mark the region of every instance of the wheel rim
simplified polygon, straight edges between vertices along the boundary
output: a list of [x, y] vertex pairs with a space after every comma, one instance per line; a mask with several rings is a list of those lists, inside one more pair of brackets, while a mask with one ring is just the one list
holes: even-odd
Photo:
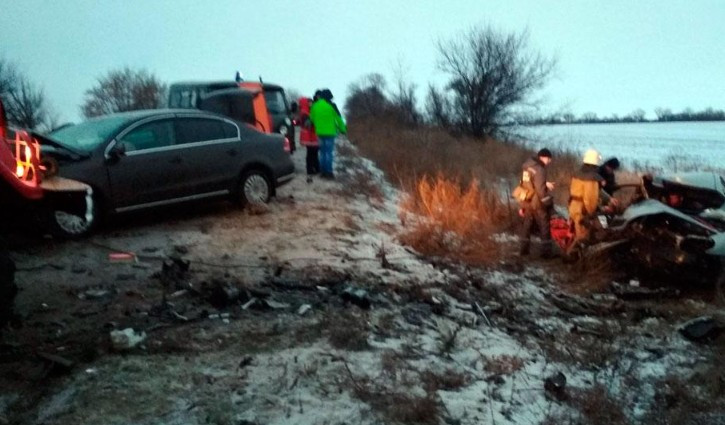
[[258, 174], [254, 174], [247, 178], [244, 184], [244, 196], [249, 203], [266, 203], [269, 198], [269, 186], [266, 179], [262, 176]]
[[62, 211], [55, 211], [54, 216], [59, 228], [65, 232], [72, 235], [82, 234], [90, 228], [91, 222], [79, 216]]

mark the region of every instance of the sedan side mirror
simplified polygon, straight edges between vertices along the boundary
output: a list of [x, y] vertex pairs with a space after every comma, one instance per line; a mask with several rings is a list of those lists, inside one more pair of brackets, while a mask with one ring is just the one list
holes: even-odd
[[117, 142], [108, 152], [108, 159], [113, 161], [117, 161], [126, 154], [126, 147], [125, 143], [121, 142]]
[[292, 101], [290, 106], [290, 110], [292, 114], [296, 114], [298, 112], [299, 108], [298, 103], [294, 101]]

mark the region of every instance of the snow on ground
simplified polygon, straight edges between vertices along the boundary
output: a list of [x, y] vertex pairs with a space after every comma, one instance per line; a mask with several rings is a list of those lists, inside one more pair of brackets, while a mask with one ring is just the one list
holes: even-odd
[[[455, 265], [435, 266], [397, 242], [399, 194], [370, 161], [356, 157], [354, 146], [340, 140], [345, 156], [338, 159], [337, 181], [304, 181], [304, 151], [293, 155], [300, 173], [266, 209], [241, 212], [227, 205], [193, 207], [186, 211], [162, 211], [154, 217], [130, 218], [83, 242], [36, 242], [13, 252], [20, 271], [16, 279], [23, 290], [16, 303], [27, 324], [7, 337], [14, 350], [30, 355], [3, 364], [0, 421], [42, 424], [371, 424], [384, 423], [531, 424], [577, 416], [577, 404], [554, 399], [544, 388], [544, 379], [562, 371], [572, 396], [602, 381], [613, 387], [613, 396], [632, 397], [631, 417], [650, 413], [658, 380], [671, 376], [691, 377], [694, 365], [712, 362], [708, 354], [677, 334], [670, 320], [653, 316], [636, 325], [606, 312], [600, 315], [562, 310], [564, 300], [579, 309], [583, 301], [559, 294], [558, 274], [546, 264], [502, 263], [501, 268], [475, 269]], [[243, 309], [241, 301], [216, 309], [197, 293], [207, 284], [221, 281], [277, 303], [275, 307]], [[161, 262], [173, 254], [190, 261], [190, 271], [165, 292], [185, 289], [162, 305]], [[128, 353], [110, 350], [107, 331], [130, 326], [147, 332], [148, 340]], [[72, 358], [76, 365], [55, 375], [40, 369], [35, 354], [41, 351]], [[109, 264], [109, 249], [137, 253], [139, 263]], [[370, 310], [343, 300], [348, 289], [364, 291]], [[501, 244], [516, 242], [509, 235], [495, 238]], [[108, 292], [97, 299], [90, 290]]]

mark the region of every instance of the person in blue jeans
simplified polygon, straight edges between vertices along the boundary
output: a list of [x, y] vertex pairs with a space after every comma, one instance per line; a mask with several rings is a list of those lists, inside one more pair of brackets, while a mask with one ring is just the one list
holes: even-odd
[[320, 91], [319, 95], [313, 104], [310, 110], [310, 119], [314, 126], [319, 142], [319, 147], [321, 178], [334, 179], [333, 167], [335, 140], [338, 134], [346, 135], [347, 131], [345, 123], [340, 114], [336, 106], [332, 101], [333, 96], [329, 89], [325, 89]]

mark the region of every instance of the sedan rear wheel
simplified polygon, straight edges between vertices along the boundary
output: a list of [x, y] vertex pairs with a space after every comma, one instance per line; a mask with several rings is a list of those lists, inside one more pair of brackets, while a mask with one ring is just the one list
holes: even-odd
[[245, 173], [242, 178], [240, 183], [239, 192], [240, 203], [244, 206], [250, 204], [263, 204], [269, 202], [272, 195], [272, 188], [269, 179], [263, 171], [259, 170], [252, 170]]

